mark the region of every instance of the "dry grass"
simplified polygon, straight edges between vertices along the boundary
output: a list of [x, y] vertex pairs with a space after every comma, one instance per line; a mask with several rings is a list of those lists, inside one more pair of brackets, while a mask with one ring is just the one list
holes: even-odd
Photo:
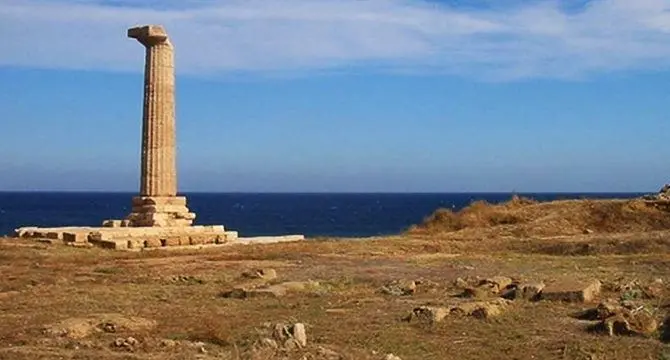
[[642, 200], [566, 200], [541, 203], [528, 199], [514, 196], [510, 201], [499, 204], [492, 204], [482, 201], [477, 201], [457, 212], [446, 209], [439, 209], [420, 224], [409, 229], [409, 234], [433, 234], [459, 232], [468, 236], [506, 236], [525, 237], [578, 235], [586, 232], [607, 233], [640, 232], [670, 229], [670, 214], [661, 208], [653, 206]]
[[[572, 243], [587, 242], [601, 247], [612, 242], [638, 244], [650, 235], [655, 243], [667, 243], [670, 236], [667, 232], [600, 238], [594, 236], [571, 239], [518, 240], [494, 247], [495, 241], [485, 243], [399, 237], [366, 241], [321, 241], [183, 252], [120, 253], [93, 249], [89, 250], [39, 245], [17, 240], [0, 241], [3, 276], [0, 280], [0, 294], [10, 294], [0, 300], [0, 358], [15, 359], [55, 358], [74, 359], [96, 358], [111, 359], [188, 359], [198, 357], [232, 359], [327, 359], [318, 355], [325, 348], [337, 351], [345, 359], [382, 359], [385, 353], [394, 353], [404, 359], [491, 359], [508, 358], [563, 359], [615, 358], [638, 359], [658, 358], [665, 347], [657, 338], [609, 338], [586, 332], [585, 326], [568, 315], [584, 308], [578, 304], [519, 303], [507, 314], [496, 320], [484, 321], [467, 318], [454, 318], [433, 326], [401, 322], [400, 318], [417, 305], [449, 303], [456, 292], [452, 285], [456, 277], [506, 275], [518, 278], [551, 280], [562, 276], [595, 277], [612, 282], [636, 279], [650, 281], [657, 277], [667, 279], [670, 269], [668, 252], [647, 255], [630, 252], [625, 256], [581, 256], [573, 251], [546, 249]], [[41, 333], [43, 327], [67, 318], [88, 316], [96, 313], [118, 313], [157, 321], [158, 326], [150, 331], [94, 335], [82, 341], [49, 338]], [[281, 276], [277, 281], [314, 279], [323, 282], [325, 291], [291, 294], [279, 299], [224, 299], [219, 296], [222, 291], [242, 282], [241, 272], [256, 267], [274, 267]], [[309, 348], [286, 353], [271, 350], [253, 351], [264, 322], [300, 321], [308, 324]], [[414, 296], [400, 298], [381, 294], [378, 289], [387, 282], [398, 279], [423, 279], [424, 284]], [[136, 337], [142, 343], [132, 352], [111, 347], [115, 337]], [[163, 339], [206, 343], [207, 355], [190, 345], [164, 349], [160, 344]], [[186, 276], [197, 281], [172, 281], [177, 276]], [[659, 318], [667, 311], [654, 302]], [[568, 257], [542, 254], [572, 254]]]
[[[543, 204], [518, 198], [501, 205], [477, 203], [458, 213], [438, 212], [422, 225], [401, 236], [364, 240], [321, 239], [297, 243], [233, 247], [192, 251], [164, 251], [129, 253], [46, 245], [11, 238], [0, 241], [0, 359], [209, 359], [328, 359], [328, 349], [340, 353], [340, 359], [381, 360], [387, 352], [405, 359], [660, 359], [670, 355], [662, 333], [647, 337], [610, 337], [587, 332], [588, 324], [570, 317], [586, 305], [517, 301], [505, 315], [491, 320], [454, 317], [435, 325], [399, 321], [415, 306], [449, 304], [460, 291], [453, 286], [455, 278], [507, 275], [520, 280], [541, 280], [549, 282], [566, 276], [580, 279], [597, 278], [606, 284], [603, 298], [617, 298], [616, 285], [636, 280], [647, 284], [658, 278], [670, 283], [670, 231], [664, 230], [669, 224], [666, 213], [634, 201], [563, 201]], [[84, 339], [74, 340], [44, 335], [42, 328], [69, 318], [85, 317], [106, 312], [155, 320], [158, 326], [149, 330], [94, 334]], [[249, 281], [239, 274], [253, 268], [275, 268], [280, 276], [276, 282], [318, 280], [320, 288], [275, 298], [225, 299], [220, 293]], [[256, 347], [267, 323], [304, 321], [310, 345], [290, 352]], [[380, 288], [391, 280], [422, 279], [416, 294], [404, 298], [381, 294]], [[637, 299], [661, 322], [670, 308], [667, 285], [657, 299]], [[141, 342], [132, 351], [112, 346], [115, 338], [132, 336]], [[178, 346], [162, 346], [165, 339], [180, 342]], [[594, 234], [582, 234], [585, 228], [593, 230]]]

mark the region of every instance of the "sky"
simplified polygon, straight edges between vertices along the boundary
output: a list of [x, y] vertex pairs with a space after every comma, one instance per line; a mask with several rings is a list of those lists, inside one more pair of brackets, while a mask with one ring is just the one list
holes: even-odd
[[652, 192], [670, 179], [667, 157], [670, 152], [670, 0], [145, 0], [0, 0], [0, 190], [138, 191], [144, 49], [139, 43], [126, 37], [126, 28], [144, 24], [164, 24], [175, 47], [177, 82], [177, 124], [179, 191], [269, 192]]

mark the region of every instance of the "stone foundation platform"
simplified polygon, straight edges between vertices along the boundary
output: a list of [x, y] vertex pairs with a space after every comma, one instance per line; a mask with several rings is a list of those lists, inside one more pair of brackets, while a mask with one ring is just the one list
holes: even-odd
[[223, 245], [284, 242], [304, 240], [304, 236], [300, 235], [279, 236], [275, 237], [239, 238], [237, 231], [226, 231], [222, 225], [214, 225], [210, 226], [144, 227], [62, 227], [52, 228], [24, 227], [15, 230], [15, 236], [21, 238], [27, 238], [84, 247], [96, 246], [109, 249], [132, 251], [144, 250], [212, 247]]
[[152, 196], [140, 196], [132, 198], [132, 212], [128, 215], [127, 219], [122, 221], [122, 227], [124, 222], [131, 227], [164, 227], [191, 226], [196, 216], [195, 213], [190, 212], [186, 205], [186, 198], [181, 196], [158, 197]]

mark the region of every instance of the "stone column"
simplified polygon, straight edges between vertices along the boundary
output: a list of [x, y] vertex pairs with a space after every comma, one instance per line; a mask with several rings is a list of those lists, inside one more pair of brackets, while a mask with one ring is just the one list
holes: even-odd
[[175, 140], [174, 60], [173, 48], [163, 28], [159, 26], [145, 26], [137, 28], [133, 28], [128, 31], [128, 36], [136, 39], [146, 47], [145, 62], [142, 140], [141, 175], [140, 196], [176, 196], [177, 191], [176, 178]]
[[128, 218], [130, 226], [188, 226], [196, 215], [188, 211], [185, 197], [177, 197], [175, 114], [175, 88], [173, 47], [163, 27], [158, 25], [148, 25], [128, 29], [128, 37], [136, 39], [146, 47], [145, 62], [141, 165], [140, 196], [133, 199], [133, 211]]

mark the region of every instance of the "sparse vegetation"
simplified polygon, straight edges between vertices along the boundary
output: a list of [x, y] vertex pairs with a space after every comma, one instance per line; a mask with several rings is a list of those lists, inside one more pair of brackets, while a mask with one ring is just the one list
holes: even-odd
[[[502, 205], [476, 203], [458, 213], [440, 211], [404, 235], [361, 241], [342, 241], [335, 239], [190, 251], [161, 251], [129, 253], [41, 244], [11, 238], [0, 241], [2, 276], [0, 280], [0, 358], [15, 359], [65, 358], [148, 359], [218, 358], [223, 359], [346, 359], [381, 360], [390, 352], [402, 359], [562, 359], [654, 359], [667, 352], [668, 324], [663, 322], [669, 311], [670, 237], [668, 213], [635, 200], [538, 202], [517, 197]], [[570, 316], [593, 306], [584, 304], [522, 300], [514, 300], [501, 315], [486, 320], [471, 316], [449, 316], [435, 324], [401, 321], [411, 310], [425, 306], [441, 307], [463, 299], [457, 283], [474, 283], [500, 274], [518, 281], [553, 281], [560, 278], [599, 279], [604, 287], [599, 298], [630, 303], [634, 312], [646, 311], [662, 326], [652, 335], [608, 337], [607, 332], [590, 332], [586, 322]], [[151, 328], [130, 328], [111, 323], [87, 324], [91, 335], [77, 339], [45, 333], [44, 328], [75, 319], [90, 319], [97, 314], [109, 314], [155, 322]], [[289, 291], [279, 297], [223, 298], [221, 293], [236, 287], [258, 283], [273, 284], [318, 281], [326, 291]], [[308, 346], [291, 349], [263, 338], [270, 324], [304, 322], [308, 335]], [[251, 269], [274, 269], [276, 278], [241, 274], [272, 274]], [[408, 285], [411, 291], [388, 291]]]
[[617, 233], [650, 231], [670, 229], [670, 213], [662, 208], [639, 199], [627, 200], [565, 200], [541, 203], [528, 199], [515, 196], [509, 201], [499, 204], [492, 204], [482, 201], [477, 201], [457, 212], [447, 209], [440, 209], [428, 217], [420, 224], [408, 229], [410, 234], [435, 234], [455, 232], [463, 232], [465, 236], [513, 236], [517, 237], [558, 236], [567, 236], [592, 233]]

